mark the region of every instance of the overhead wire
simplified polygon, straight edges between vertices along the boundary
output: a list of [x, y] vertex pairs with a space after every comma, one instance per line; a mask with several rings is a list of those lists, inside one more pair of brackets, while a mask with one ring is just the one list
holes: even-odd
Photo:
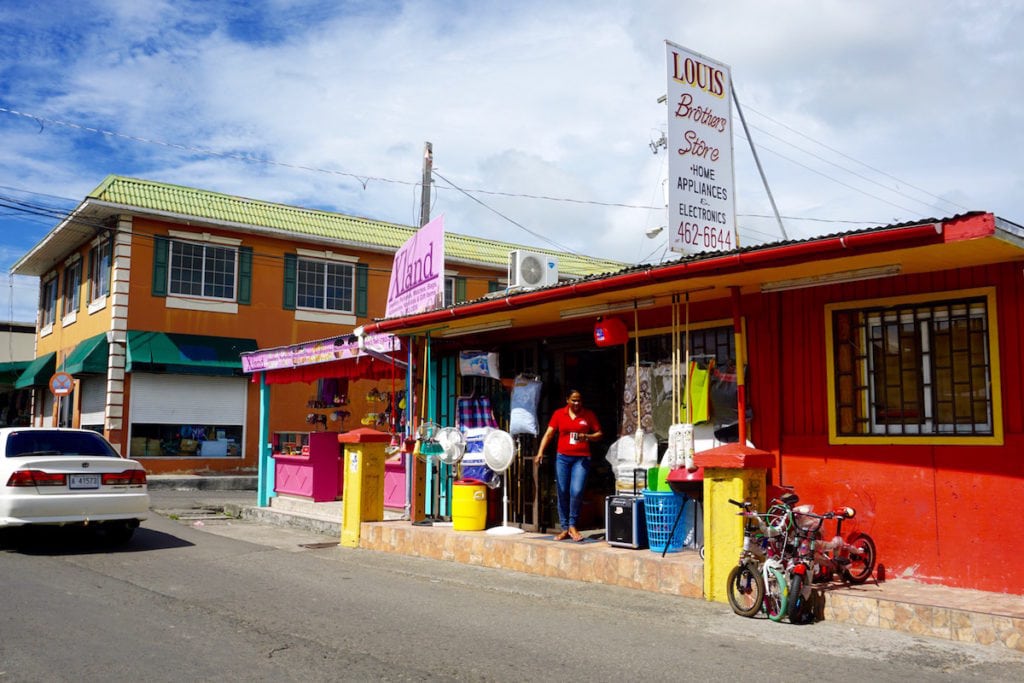
[[781, 127], [830, 151], [842, 157], [860, 165], [872, 171], [938, 200], [964, 211], [970, 210], [969, 208], [945, 198], [941, 197], [914, 185], [885, 171], [857, 159], [839, 150], [813, 138], [798, 130], [761, 112], [747, 104], [745, 108]]
[[[750, 126], [772, 138], [784, 143], [805, 154], [867, 182], [887, 191], [893, 192], [913, 201], [917, 201], [932, 209], [940, 208], [931, 204], [894, 190], [873, 179], [850, 169], [846, 168], [811, 151], [800, 147], [770, 132], [755, 126]], [[757, 147], [765, 149], [781, 156], [778, 152], [758, 143], [754, 143]], [[862, 191], [867, 196], [884, 201], [878, 196]], [[830, 180], [839, 181], [826, 175]], [[794, 160], [784, 156], [789, 162]], [[805, 168], [810, 168], [799, 164]]]
[[535, 237], [561, 250], [579, 256], [579, 254], [574, 250], [553, 240], [542, 234], [530, 229], [473, 196], [469, 191], [463, 189], [447, 178], [434, 170], [432, 174], [447, 183], [453, 188], [461, 192], [470, 199], [509, 222]]

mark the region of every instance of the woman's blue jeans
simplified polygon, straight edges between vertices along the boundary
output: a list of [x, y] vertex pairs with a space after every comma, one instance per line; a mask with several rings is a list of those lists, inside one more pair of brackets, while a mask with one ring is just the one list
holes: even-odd
[[569, 456], [558, 453], [556, 457], [555, 467], [556, 471], [558, 509], [561, 528], [566, 529], [576, 526], [578, 519], [590, 464], [590, 456]]

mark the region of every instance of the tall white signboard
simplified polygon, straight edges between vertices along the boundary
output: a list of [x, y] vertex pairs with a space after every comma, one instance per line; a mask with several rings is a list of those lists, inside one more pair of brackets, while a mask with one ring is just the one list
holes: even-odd
[[736, 248], [732, 130], [731, 79], [729, 67], [666, 40], [668, 72], [667, 104], [668, 108], [667, 148], [669, 155], [669, 191], [668, 224], [671, 230], [669, 247], [674, 251], [688, 255], [711, 251], [726, 251]]

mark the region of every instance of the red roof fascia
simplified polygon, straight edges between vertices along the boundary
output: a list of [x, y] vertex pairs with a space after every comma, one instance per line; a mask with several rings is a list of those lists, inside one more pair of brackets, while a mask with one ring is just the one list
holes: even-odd
[[896, 249], [970, 239], [993, 234], [995, 227], [993, 214], [970, 214], [950, 220], [833, 237], [683, 262], [568, 284], [564, 286], [517, 294], [463, 306], [381, 321], [364, 326], [364, 334], [387, 332], [412, 327], [430, 326], [468, 317], [597, 294], [625, 290], [633, 287], [700, 276], [718, 275], [763, 268], [779, 267], [816, 260], [830, 259]]

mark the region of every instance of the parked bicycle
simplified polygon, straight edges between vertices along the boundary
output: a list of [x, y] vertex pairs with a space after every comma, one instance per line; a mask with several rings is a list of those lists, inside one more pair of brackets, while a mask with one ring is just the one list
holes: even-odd
[[[866, 581], [874, 571], [876, 556], [876, 547], [872, 538], [864, 532], [855, 532], [845, 540], [842, 535], [842, 525], [844, 520], [852, 519], [856, 513], [852, 507], [841, 507], [820, 515], [814, 513], [811, 505], [792, 506], [792, 517], [795, 529], [788, 560], [788, 615], [791, 623], [804, 623], [814, 617], [811, 601], [813, 583], [831, 580], [838, 575], [847, 583], [860, 584]], [[836, 520], [836, 531], [830, 540], [825, 540], [821, 530], [825, 520]]]
[[734, 612], [738, 615], [750, 618], [763, 610], [771, 621], [779, 621], [788, 614], [787, 595], [787, 585], [783, 562], [784, 550], [787, 544], [786, 530], [769, 524], [769, 514], [755, 512], [750, 501], [740, 502], [730, 499], [729, 502], [741, 508], [739, 513], [744, 519], [744, 539], [738, 563], [730, 572], [727, 579], [727, 598]]

